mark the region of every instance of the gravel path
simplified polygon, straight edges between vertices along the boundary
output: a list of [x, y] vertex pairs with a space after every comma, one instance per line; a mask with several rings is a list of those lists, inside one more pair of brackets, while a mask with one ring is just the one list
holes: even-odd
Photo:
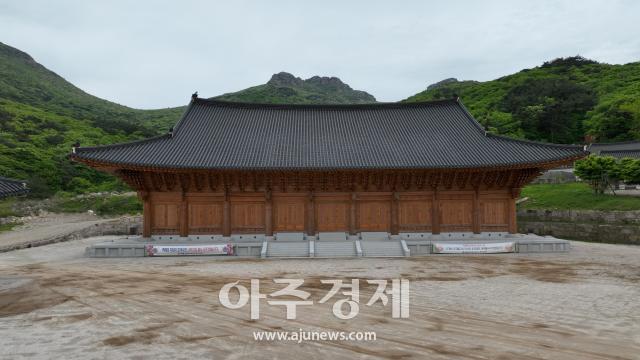
[[[110, 259], [94, 259], [81, 257], [85, 246], [109, 238], [101, 237], [62, 243], [0, 254], [0, 358], [55, 358], [76, 359], [99, 358], [149, 358], [160, 359], [189, 358], [325, 359], [378, 358], [567, 359], [639, 359], [640, 349], [640, 247], [575, 242], [570, 254], [528, 255], [419, 257], [404, 259], [264, 260], [228, 259], [205, 257]], [[387, 279], [400, 277], [411, 280], [410, 315], [408, 319], [392, 319], [391, 304], [364, 306], [375, 288], [362, 283], [360, 314], [352, 320], [339, 320], [330, 313], [334, 298], [324, 305], [317, 302], [330, 288], [321, 279]], [[260, 278], [263, 294], [280, 288], [271, 279], [286, 278], [305, 278], [304, 289], [312, 294], [313, 306], [299, 307], [297, 320], [286, 320], [283, 307], [262, 303], [260, 320], [250, 320], [248, 306], [237, 310], [225, 309], [218, 301], [218, 291], [226, 283], [238, 280], [247, 286], [249, 278]], [[317, 330], [376, 331], [378, 340], [371, 342], [260, 342], [253, 339], [253, 330]]]

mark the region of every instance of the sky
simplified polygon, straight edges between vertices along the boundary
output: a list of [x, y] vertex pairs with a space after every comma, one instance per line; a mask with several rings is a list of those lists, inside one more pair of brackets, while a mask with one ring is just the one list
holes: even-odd
[[210, 97], [265, 83], [275, 72], [286, 71], [303, 78], [314, 76], [337, 76], [353, 88], [369, 92], [380, 101], [399, 101], [423, 90], [430, 84], [446, 78], [486, 81], [539, 65], [548, 60], [579, 54], [598, 61], [615, 64], [640, 61], [640, 0], [531, 1], [503, 0], [487, 1], [377, 1], [371, 0], [265, 1], [63, 1], [0, 0], [0, 41], [30, 54], [37, 61], [89, 93], [131, 107], [148, 109], [185, 105], [194, 91], [198, 90], [201, 97]]

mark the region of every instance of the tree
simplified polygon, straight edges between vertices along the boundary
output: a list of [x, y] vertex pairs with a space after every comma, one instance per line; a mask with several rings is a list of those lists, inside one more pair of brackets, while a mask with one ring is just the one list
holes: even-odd
[[615, 181], [619, 171], [615, 158], [608, 156], [603, 156], [591, 155], [584, 159], [576, 161], [575, 166], [575, 175], [588, 182], [596, 194], [601, 194]]
[[583, 123], [586, 117], [586, 113], [594, 107], [597, 102], [597, 94], [587, 86], [565, 79], [564, 78], [529, 78], [522, 83], [510, 89], [503, 99], [501, 105], [504, 112], [513, 114], [513, 120], [521, 123], [526, 138], [534, 140], [541, 140], [550, 142], [573, 143], [582, 141], [583, 133]]
[[624, 181], [628, 183], [633, 183], [637, 184], [640, 183], [640, 159], [626, 158], [619, 161], [619, 168], [620, 178]]

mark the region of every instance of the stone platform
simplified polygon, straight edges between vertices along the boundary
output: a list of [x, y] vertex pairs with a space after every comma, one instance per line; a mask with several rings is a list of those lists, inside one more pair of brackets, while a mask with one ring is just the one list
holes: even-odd
[[[469, 233], [445, 233], [441, 234], [419, 233], [402, 233], [398, 235], [390, 235], [386, 233], [360, 233], [356, 235], [349, 235], [345, 233], [321, 233], [316, 236], [308, 236], [301, 233], [280, 233], [273, 236], [257, 235], [236, 235], [229, 237], [218, 235], [199, 235], [182, 238], [178, 236], [165, 235], [148, 238], [133, 236], [93, 245], [86, 249], [86, 255], [90, 257], [139, 257], [152, 256], [149, 246], [182, 248], [190, 246], [199, 251], [211, 245], [217, 245], [219, 249], [225, 245], [233, 247], [233, 256], [264, 258], [294, 258], [377, 257], [399, 257], [433, 255], [516, 253], [535, 253], [568, 252], [570, 248], [570, 242], [549, 236], [540, 236], [532, 234], [486, 233], [475, 234]], [[177, 256], [192, 256], [196, 254], [181, 254]], [[228, 257], [224, 252], [221, 256]]]

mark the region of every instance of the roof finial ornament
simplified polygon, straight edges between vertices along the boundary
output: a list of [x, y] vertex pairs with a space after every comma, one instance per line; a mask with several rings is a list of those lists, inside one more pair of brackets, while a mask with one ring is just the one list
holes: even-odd
[[76, 148], [79, 148], [80, 147], [80, 143], [81, 142], [77, 141], [72, 145], [72, 153], [76, 154]]
[[198, 98], [198, 93], [197, 91], [193, 93], [191, 97], [192, 99], [193, 100], [194, 100]]

